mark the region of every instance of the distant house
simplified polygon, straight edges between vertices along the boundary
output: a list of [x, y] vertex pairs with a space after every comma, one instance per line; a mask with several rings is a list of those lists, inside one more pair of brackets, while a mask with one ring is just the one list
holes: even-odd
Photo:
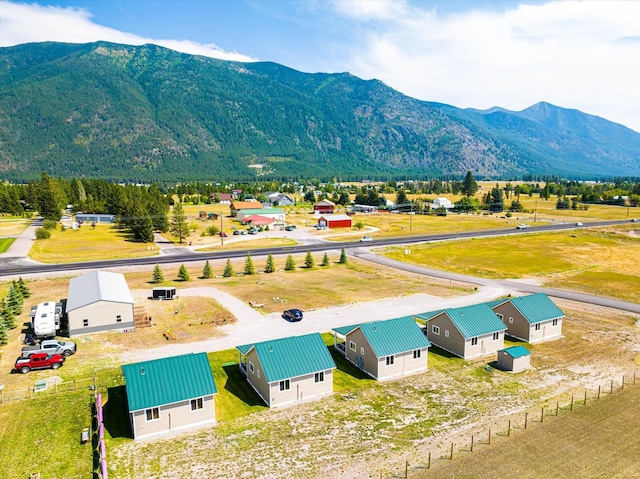
[[335, 228], [351, 228], [352, 224], [352, 220], [351, 216], [347, 215], [340, 214], [338, 215], [332, 215], [320, 216], [318, 219], [318, 226], [324, 226], [330, 229]]
[[134, 327], [134, 301], [123, 274], [118, 273], [101, 271], [93, 271], [70, 280], [65, 312], [67, 319], [69, 336], [115, 330], [129, 329]]
[[75, 215], [77, 223], [114, 223], [116, 219], [116, 216], [111, 214], [85, 214], [79, 213]]
[[417, 317], [426, 321], [425, 332], [430, 342], [438, 347], [465, 359], [472, 359], [494, 354], [504, 347], [504, 333], [507, 328], [486, 303], [475, 305], [441, 310], [415, 315]]
[[233, 200], [233, 195], [230, 193], [211, 193], [210, 198], [212, 202], [216, 202], [215, 201], [217, 197], [219, 203], [222, 204], [231, 204], [232, 198]]
[[243, 223], [247, 217], [259, 216], [267, 218], [271, 218], [277, 221], [277, 222], [284, 223], [286, 219], [286, 215], [284, 210], [280, 208], [250, 208], [239, 210], [237, 214], [237, 219]]
[[530, 352], [522, 346], [515, 346], [503, 349], [498, 351], [497, 367], [502, 370], [506, 371], [510, 371], [515, 373], [523, 371], [530, 368]]
[[268, 192], [264, 194], [266, 195], [267, 201], [273, 205], [282, 206], [290, 206], [295, 203], [293, 199], [287, 195], [279, 192]]
[[327, 199], [324, 199], [314, 204], [313, 209], [315, 214], [333, 214], [335, 209], [336, 204]]
[[262, 209], [262, 204], [257, 201], [232, 201], [230, 208], [230, 212], [232, 217], [237, 217], [240, 211], [246, 209]]
[[256, 215], [250, 215], [244, 217], [242, 221], [244, 223], [254, 227], [262, 227], [270, 230], [270, 226], [277, 222], [276, 219], [264, 216]]
[[373, 213], [377, 212], [379, 208], [377, 206], [354, 204], [352, 208], [353, 213], [354, 212], [369, 213]]
[[446, 209], [452, 209], [454, 206], [450, 200], [447, 198], [441, 197], [435, 199], [432, 204], [432, 209], [437, 209], [442, 207]]
[[246, 376], [247, 380], [256, 392], [269, 407], [282, 407], [305, 401], [315, 400], [333, 393], [333, 370], [336, 366], [321, 337], [317, 332], [309, 335], [289, 337], [238, 346], [240, 371]]
[[487, 304], [502, 321], [507, 328], [507, 334], [514, 338], [533, 343], [562, 338], [562, 322], [565, 315], [551, 300], [548, 296], [542, 293], [494, 301]]
[[403, 317], [388, 320], [371, 322], [342, 327], [334, 328], [334, 347], [344, 355], [346, 359], [377, 380], [382, 381], [427, 371], [427, 354], [430, 343], [412, 317]]
[[129, 418], [134, 439], [146, 439], [174, 432], [215, 425], [216, 421], [214, 398], [217, 391], [206, 353], [198, 353], [170, 357], [120, 366], [125, 378]]

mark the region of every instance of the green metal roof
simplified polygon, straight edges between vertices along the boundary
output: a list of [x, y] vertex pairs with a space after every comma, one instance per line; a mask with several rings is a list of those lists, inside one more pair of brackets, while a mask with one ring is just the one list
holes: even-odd
[[284, 210], [280, 208], [266, 208], [254, 209], [248, 208], [250, 209], [242, 209], [242, 214], [245, 216], [255, 215], [276, 214], [285, 214]]
[[318, 332], [306, 335], [283, 338], [239, 346], [236, 347], [243, 355], [247, 354], [254, 347], [261, 362], [266, 381], [270, 383], [330, 369], [335, 369], [336, 365]]
[[430, 343], [411, 315], [393, 319], [363, 323], [344, 327], [336, 328], [333, 330], [345, 336], [355, 330], [360, 328], [372, 349], [376, 357], [382, 357], [418, 349], [430, 347]]
[[538, 293], [536, 294], [509, 299], [512, 303], [523, 315], [531, 324], [533, 324], [565, 316], [565, 315], [549, 298], [545, 293]]
[[126, 380], [126, 388], [129, 407], [129, 411], [135, 411], [205, 396], [217, 393], [211, 369], [206, 353], [198, 353], [170, 357], [124, 365], [120, 367]]
[[525, 356], [530, 355], [530, 354], [529, 350], [522, 346], [515, 346], [507, 348], [501, 350], [499, 350], [508, 354], [513, 358], [517, 358]]
[[444, 311], [455, 326], [465, 338], [470, 338], [506, 330], [506, 326], [486, 303], [479, 304], [456, 308], [451, 308], [439, 311], [440, 312], [423, 313], [415, 316], [422, 319], [429, 320]]
[[504, 298], [492, 301], [491, 301], [484, 303], [486, 304], [491, 308], [493, 308], [510, 300], [510, 298]]

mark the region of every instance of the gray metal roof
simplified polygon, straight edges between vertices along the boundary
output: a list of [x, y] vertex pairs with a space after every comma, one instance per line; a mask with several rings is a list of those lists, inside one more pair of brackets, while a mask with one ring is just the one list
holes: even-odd
[[92, 304], [99, 301], [104, 301], [133, 304], [134, 300], [126, 282], [124, 275], [117, 273], [101, 271], [95, 271], [73, 278], [70, 280], [66, 308], [67, 312]]

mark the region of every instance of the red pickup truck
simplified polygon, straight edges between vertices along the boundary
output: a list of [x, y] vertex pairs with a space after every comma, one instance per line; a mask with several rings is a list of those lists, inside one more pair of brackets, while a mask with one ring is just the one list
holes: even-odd
[[25, 374], [32, 370], [41, 369], [49, 369], [47, 368], [57, 369], [64, 364], [65, 358], [63, 355], [59, 354], [36, 353], [28, 357], [18, 357], [15, 363], [15, 370]]

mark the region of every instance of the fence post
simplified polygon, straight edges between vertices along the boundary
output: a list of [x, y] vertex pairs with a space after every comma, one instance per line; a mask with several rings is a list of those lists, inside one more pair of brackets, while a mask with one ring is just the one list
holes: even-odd
[[541, 423], [543, 423], [544, 417], [544, 407], [542, 407], [541, 410]]
[[489, 429], [488, 440], [488, 445], [491, 445], [491, 429]]
[[587, 391], [585, 390], [584, 396], [584, 400], [583, 404], [586, 405], [587, 399]]
[[405, 463], [405, 479], [409, 478], [408, 477], [408, 460], [406, 460]]
[[450, 460], [454, 459], [453, 458], [454, 444], [452, 441], [451, 445], [450, 456]]
[[622, 384], [621, 388], [624, 389], [625, 383], [625, 377], [623, 374], [622, 379]]
[[427, 470], [428, 469], [430, 469], [431, 459], [431, 451], [429, 451], [428, 458]]
[[599, 385], [598, 390], [598, 394], [597, 398], [600, 399], [601, 389], [601, 385]]
[[571, 397], [570, 410], [574, 409], [573, 408], [574, 398], [573, 396]]
[[510, 419], [508, 422], [508, 432], [507, 436], [510, 437], [511, 421]]
[[559, 412], [559, 401], [557, 401], [556, 406], [556, 414], [554, 415], [558, 416]]
[[471, 449], [470, 447], [471, 452], [473, 452], [474, 442], [474, 435], [471, 435]]
[[613, 380], [611, 380], [610, 389], [610, 394], [614, 393], [613, 392]]
[[526, 412], [525, 415], [525, 420], [524, 427], [525, 431], [527, 429], [528, 417], [528, 412]]

